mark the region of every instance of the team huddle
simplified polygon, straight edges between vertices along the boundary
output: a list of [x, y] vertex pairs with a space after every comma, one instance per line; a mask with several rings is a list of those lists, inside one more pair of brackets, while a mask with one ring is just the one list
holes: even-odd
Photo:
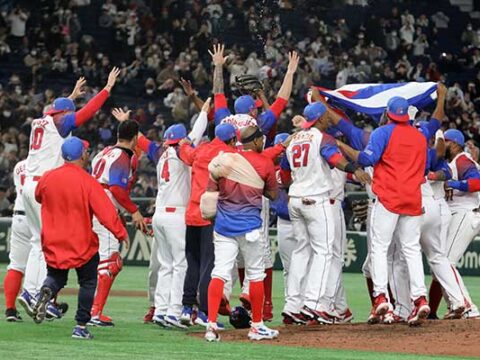
[[[91, 162], [91, 174], [87, 173], [89, 144], [70, 133], [91, 119], [107, 99], [120, 73], [116, 67], [110, 72], [106, 86], [81, 109], [76, 111], [74, 101], [81, 94], [85, 80], [81, 77], [69, 98], [58, 98], [32, 125], [28, 158], [15, 166], [14, 177], [17, 194], [12, 222], [10, 261], [4, 283], [7, 321], [21, 321], [15, 304], [17, 300], [36, 323], [63, 317], [69, 306], [59, 301], [70, 268], [76, 270], [80, 286], [73, 338], [93, 339], [87, 326], [113, 326], [113, 319], [103, 313], [111, 288], [122, 267], [120, 243], [128, 247], [128, 237], [121, 214], [129, 213], [136, 228], [153, 237], [148, 280], [150, 309], [143, 319], [168, 329], [204, 325], [206, 341], [219, 341], [224, 325], [217, 320], [219, 314], [227, 316], [235, 328], [248, 328], [249, 340], [275, 339], [280, 333], [264, 324], [273, 319], [272, 288], [273, 266], [268, 228], [271, 208], [276, 215], [279, 252], [284, 270], [285, 302], [281, 311], [285, 325], [340, 324], [353, 320], [341, 277], [347, 240], [343, 204], [347, 181], [365, 185], [369, 198], [367, 225], [368, 255], [363, 267], [372, 306], [367, 322], [389, 324], [403, 322], [415, 327], [428, 318], [438, 319], [437, 311], [443, 296], [449, 308], [444, 319], [479, 318], [480, 314], [455, 266], [480, 229], [479, 205], [480, 167], [465, 150], [465, 136], [457, 129], [442, 130], [446, 89], [442, 83], [437, 84], [437, 105], [429, 121], [415, 121], [409, 101], [393, 92], [377, 129], [371, 132], [357, 127], [312, 86], [303, 114], [292, 117], [293, 133], [276, 133], [277, 123], [290, 98], [299, 56], [292, 51], [283, 81], [274, 102], [270, 105], [258, 80], [247, 75], [236, 82], [243, 94], [234, 101], [234, 113], [230, 112], [224, 91], [223, 70], [226, 59], [223, 45], [216, 45], [211, 53], [213, 64], [213, 97], [204, 101], [196, 96], [189, 82], [182, 79], [182, 85], [200, 112], [189, 134], [183, 124], [170, 125], [160, 142], [147, 140], [127, 111], [117, 108], [111, 112], [118, 121], [117, 143], [98, 153]], [[156, 167], [158, 188], [151, 231], [129, 194], [136, 181], [138, 159], [143, 152]], [[422, 251], [426, 257], [433, 276], [428, 297], [423, 268]], [[240, 307], [230, 308], [230, 299], [237, 279], [241, 285]]]

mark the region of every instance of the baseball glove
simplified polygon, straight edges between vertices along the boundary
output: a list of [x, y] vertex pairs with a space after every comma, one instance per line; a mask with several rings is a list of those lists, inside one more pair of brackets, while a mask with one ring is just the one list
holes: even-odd
[[241, 94], [245, 95], [249, 94], [252, 95], [261, 90], [263, 90], [263, 85], [260, 81], [256, 76], [252, 75], [244, 74], [246, 75], [240, 75], [235, 77], [235, 86], [239, 91]]
[[251, 318], [247, 310], [240, 306], [236, 306], [231, 312], [229, 319], [230, 324], [235, 328], [238, 329], [242, 329], [249, 328], [250, 326]]

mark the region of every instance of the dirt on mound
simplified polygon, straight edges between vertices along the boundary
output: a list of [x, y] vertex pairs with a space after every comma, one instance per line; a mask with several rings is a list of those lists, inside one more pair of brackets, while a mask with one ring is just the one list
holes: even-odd
[[[405, 324], [381, 325], [370, 325], [365, 323], [336, 325], [330, 326], [323, 325], [313, 326], [295, 326], [279, 327], [280, 335], [278, 339], [271, 341], [265, 341], [265, 343], [276, 345], [318, 348], [341, 349], [400, 353], [434, 355], [480, 356], [480, 320], [453, 320], [449, 321], [428, 321], [419, 327], [410, 327]], [[247, 335], [248, 330], [232, 330], [221, 333], [221, 341], [229, 341], [248, 342]], [[196, 333], [191, 335], [198, 336], [204, 335]]]

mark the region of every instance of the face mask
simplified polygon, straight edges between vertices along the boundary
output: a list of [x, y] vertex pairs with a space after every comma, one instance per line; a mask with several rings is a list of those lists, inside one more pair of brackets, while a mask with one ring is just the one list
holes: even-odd
[[11, 111], [7, 110], [4, 110], [3, 112], [3, 116], [7, 118], [9, 118], [11, 115]]
[[146, 91], [147, 94], [151, 95], [152, 94], [154, 90], [150, 88], [149, 87]]

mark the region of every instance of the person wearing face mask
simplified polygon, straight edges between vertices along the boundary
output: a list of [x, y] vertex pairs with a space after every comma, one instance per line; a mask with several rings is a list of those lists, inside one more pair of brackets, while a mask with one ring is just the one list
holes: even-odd
[[34, 308], [33, 315], [35, 323], [40, 323], [45, 319], [48, 304], [67, 283], [69, 269], [75, 269], [80, 287], [78, 297], [78, 306], [75, 319], [77, 323], [71, 337], [79, 339], [92, 339], [93, 335], [87, 330], [86, 325], [90, 319], [90, 310], [92, 306], [97, 280], [97, 268], [99, 261], [99, 238], [92, 230], [92, 220], [94, 216], [115, 235], [115, 241], [124, 241], [128, 248], [128, 237], [127, 232], [118, 215], [115, 208], [99, 183], [86, 172], [85, 168], [88, 164], [88, 142], [73, 136], [62, 142], [61, 151], [65, 164], [56, 169], [46, 172], [38, 182], [35, 192], [35, 198], [41, 204], [42, 230], [41, 241], [47, 265], [47, 276], [41, 288], [39, 298]]

